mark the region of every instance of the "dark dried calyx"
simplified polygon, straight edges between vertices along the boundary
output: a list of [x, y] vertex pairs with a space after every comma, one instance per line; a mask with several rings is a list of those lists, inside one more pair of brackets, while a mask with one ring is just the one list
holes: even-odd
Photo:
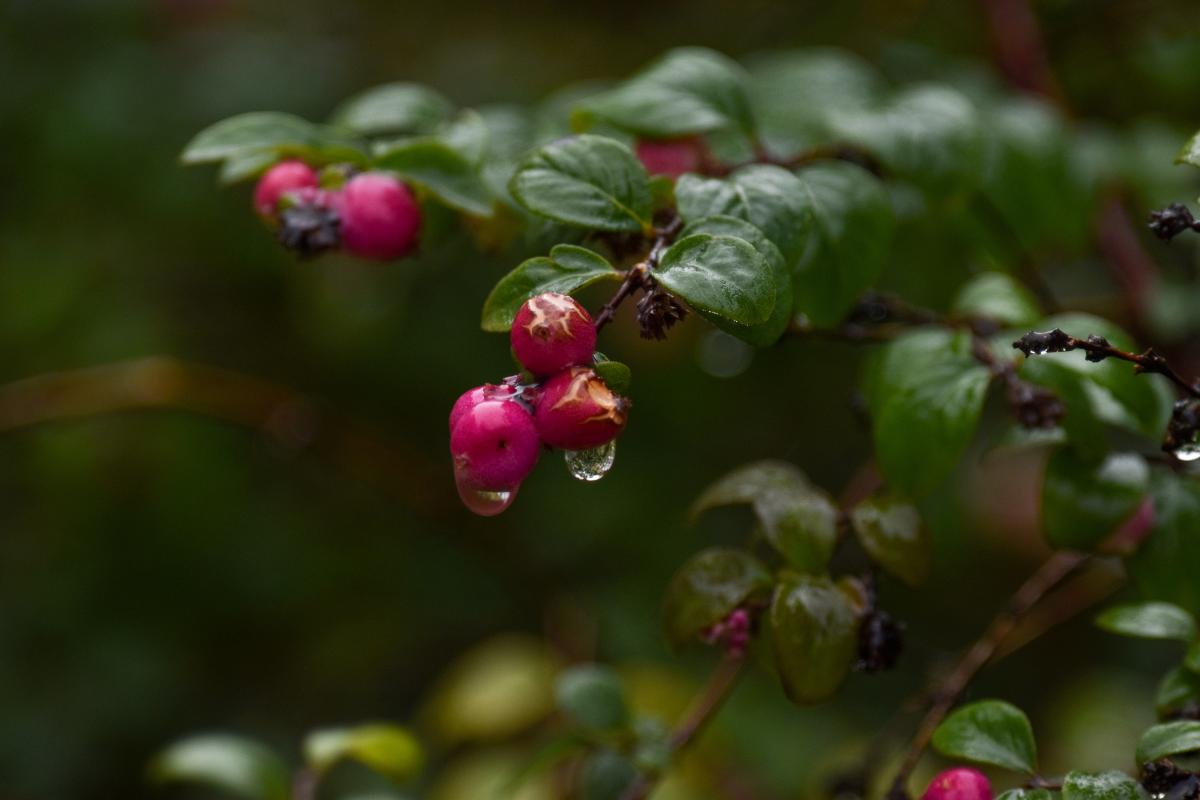
[[280, 215], [280, 225], [277, 236], [281, 244], [305, 258], [312, 257], [340, 246], [340, 217], [337, 211], [329, 206], [308, 202], [297, 204], [282, 211]]

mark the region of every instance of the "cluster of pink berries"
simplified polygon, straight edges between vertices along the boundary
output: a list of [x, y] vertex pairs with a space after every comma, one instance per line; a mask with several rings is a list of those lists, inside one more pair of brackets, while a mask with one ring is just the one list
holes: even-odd
[[922, 796], [922, 800], [992, 800], [992, 789], [986, 776], [978, 770], [970, 767], [956, 767], [943, 771], [934, 777]]
[[352, 175], [338, 188], [322, 188], [320, 177], [312, 167], [299, 160], [286, 160], [272, 166], [260, 179], [254, 192], [254, 208], [265, 221], [278, 228], [280, 242], [305, 256], [340, 247], [359, 258], [383, 261], [405, 257], [416, 248], [421, 222], [421, 209], [411, 190], [391, 174], [382, 172], [365, 172]]
[[513, 354], [533, 379], [512, 376], [500, 384], [487, 384], [473, 388], [458, 398], [449, 414], [450, 446], [459, 495], [470, 509], [484, 516], [498, 514], [510, 505], [519, 485], [535, 466], [542, 445], [572, 451], [592, 449], [612, 442], [625, 427], [630, 401], [613, 391], [592, 367], [597, 333], [589, 313], [570, 296], [545, 292], [526, 301], [516, 315], [510, 333]]

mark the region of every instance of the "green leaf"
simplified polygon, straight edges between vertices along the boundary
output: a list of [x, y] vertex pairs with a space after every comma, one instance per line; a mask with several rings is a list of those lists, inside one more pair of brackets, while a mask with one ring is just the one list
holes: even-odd
[[875, 108], [835, 108], [830, 111], [829, 127], [834, 138], [862, 147], [880, 158], [889, 170], [922, 186], [940, 189], [978, 182], [984, 149], [979, 116], [969, 99], [956, 89], [939, 85], [919, 85], [903, 90], [883, 106]]
[[1182, 720], [1158, 724], [1148, 729], [1139, 740], [1136, 756], [1138, 763], [1146, 763], [1171, 756], [1200, 751], [1200, 721], [1192, 720]]
[[1068, 773], [1064, 778], [1062, 794], [1063, 800], [1144, 800], [1148, 796], [1134, 779], [1122, 772], [1112, 771], [1092, 774], [1079, 772]]
[[570, 294], [602, 280], [620, 280], [624, 274], [617, 271], [602, 257], [593, 251], [573, 245], [558, 245], [551, 249], [549, 257], [536, 257], [524, 261], [498, 282], [485, 301], [482, 314], [482, 329], [491, 332], [507, 332], [522, 304], [531, 297], [546, 292]]
[[514, 198], [527, 210], [552, 220], [598, 230], [636, 232], [649, 228], [651, 201], [647, 172], [628, 147], [612, 139], [593, 135], [581, 135], [554, 142], [536, 150], [522, 161], [510, 182], [510, 190]]
[[770, 634], [777, 667], [785, 693], [796, 704], [810, 704], [826, 699], [835, 692], [848, 674], [857, 650], [859, 617], [846, 593], [826, 577], [789, 574], [777, 586], [770, 610]]
[[1062, 447], [1054, 452], [1047, 463], [1042, 491], [1042, 513], [1043, 531], [1051, 546], [1062, 549], [1090, 550], [1098, 546], [1115, 531], [1120, 524], [1136, 510], [1148, 489], [1149, 469], [1142, 456], [1130, 453], [1115, 453], [1099, 461], [1083, 457], [1072, 448]]
[[453, 208], [479, 216], [489, 216], [492, 211], [492, 199], [473, 165], [460, 153], [444, 142], [434, 138], [414, 138], [390, 146], [376, 156], [376, 167], [390, 170], [423, 187], [440, 200]]
[[[1082, 350], [1063, 353], [1049, 353], [1026, 358], [1019, 368], [1019, 375], [1031, 381], [1058, 391], [1066, 404], [1066, 422], [1077, 416], [1090, 416], [1103, 423], [1142, 433], [1156, 441], [1160, 439], [1171, 414], [1172, 394], [1167, 383], [1152, 376], [1136, 374], [1129, 364], [1110, 359], [1099, 363], [1088, 362]], [[1134, 341], [1122, 330], [1107, 320], [1087, 314], [1072, 313], [1053, 316], [1036, 324], [1036, 330], [1049, 330], [1057, 327], [1079, 338], [1095, 335], [1103, 336], [1113, 345], [1126, 350], [1135, 349]], [[1072, 395], [1065, 394], [1062, 390], [1069, 381], [1080, 388]], [[1072, 397], [1086, 397], [1087, 406], [1071, 402]], [[1073, 444], [1084, 447], [1088, 442], [1077, 440], [1069, 427]]]
[[985, 272], [974, 277], [960, 290], [952, 306], [954, 316], [970, 319], [986, 319], [1007, 326], [1021, 327], [1035, 324], [1041, 317], [1036, 300], [1030, 292], [1005, 273], [997, 272]]
[[274, 151], [267, 150], [263, 151], [253, 151], [243, 154], [232, 156], [224, 161], [221, 165], [218, 178], [221, 185], [231, 185], [252, 178], [256, 178], [279, 160], [279, 156]]
[[1105, 610], [1095, 620], [1097, 626], [1113, 633], [1127, 636], [1156, 639], [1175, 639], [1187, 642], [1193, 639], [1197, 632], [1195, 619], [1189, 612], [1175, 605], [1159, 602], [1147, 602], [1142, 604], [1118, 606]]
[[624, 726], [629, 720], [629, 713], [621, 680], [610, 667], [593, 664], [575, 666], [563, 672], [557, 679], [555, 693], [557, 704], [560, 710], [582, 727], [596, 731], [610, 730]]
[[796, 266], [795, 305], [814, 325], [827, 326], [839, 322], [861, 293], [876, 282], [889, 256], [895, 222], [892, 206], [882, 183], [866, 169], [846, 162], [831, 162], [808, 167], [798, 172], [797, 177], [805, 191], [813, 222], [800, 259]]
[[873, 434], [879, 465], [888, 483], [911, 496], [923, 495], [937, 486], [957, 466], [977, 427], [991, 373], [971, 355], [970, 334], [937, 328], [907, 332], [881, 349], [875, 368], [867, 375], [867, 397], [873, 416]]
[[705, 490], [692, 507], [692, 515], [697, 516], [715, 507], [736, 504], [750, 504], [763, 534], [776, 550], [793, 566], [805, 572], [820, 572], [827, 566], [837, 539], [837, 506], [828, 493], [811, 484], [803, 472], [787, 462], [768, 460], [745, 465], [724, 476]]
[[760, 324], [769, 320], [775, 304], [776, 290], [769, 267], [751, 244], [744, 240], [732, 237], [696, 234], [677, 240], [664, 254], [651, 273], [660, 284], [699, 312], [724, 318], [745, 326]]
[[345, 760], [357, 761], [398, 784], [408, 782], [418, 774], [423, 766], [424, 756], [421, 746], [412, 733], [400, 726], [384, 723], [376, 723], [350, 727], [318, 730], [310, 733], [303, 744], [306, 762], [319, 774], [327, 772], [337, 764]]
[[811, 200], [805, 184], [790, 171], [774, 165], [750, 165], [736, 170], [726, 179], [705, 178], [689, 174], [680, 177], [676, 183], [675, 194], [679, 214], [689, 222], [716, 215], [731, 216], [751, 223], [761, 230], [779, 249], [788, 264], [793, 264], [803, 253], [811, 221]]
[[625, 130], [642, 136], [668, 138], [725, 129], [735, 129], [747, 134], [752, 133], [754, 125], [745, 86], [745, 74], [740, 66], [721, 54], [703, 48], [678, 48], [670, 51], [616, 88], [586, 100], [577, 107], [572, 117], [580, 124], [587, 125], [594, 118], [599, 118]]
[[985, 700], [968, 704], [955, 710], [936, 729], [931, 740], [934, 747], [944, 755], [997, 766], [1026, 773], [1034, 773], [1036, 769], [1036, 747], [1029, 720], [1020, 709], [1006, 702], [997, 700]]
[[671, 643], [677, 646], [690, 642], [703, 630], [720, 621], [752, 597], [766, 594], [772, 585], [772, 579], [765, 567], [753, 556], [742, 550], [723, 548], [712, 548], [700, 552], [688, 560], [674, 575], [666, 592], [664, 606], [664, 618], [667, 637]]
[[1155, 704], [1158, 717], [1162, 719], [1177, 713], [1186, 708], [1200, 705], [1200, 674], [1183, 667], [1177, 667], [1166, 674], [1160, 682], [1156, 692]]
[[755, 226], [738, 218], [726, 216], [712, 216], [696, 220], [685, 227], [680, 236], [685, 238], [694, 234], [707, 234], [715, 236], [730, 236], [746, 241], [757, 251], [770, 271], [776, 287], [776, 301], [770, 317], [761, 324], [749, 326], [741, 325], [723, 317], [701, 312], [702, 316], [726, 332], [755, 346], [766, 347], [776, 342], [787, 329], [792, 317], [792, 281], [791, 272], [778, 248]]
[[627, 788], [637, 777], [636, 769], [628, 758], [613, 750], [601, 749], [594, 752], [584, 763], [580, 784], [582, 788], [582, 800], [618, 800], [623, 797]]
[[629, 367], [621, 362], [610, 360], [605, 360], [594, 364], [594, 370], [611, 390], [619, 394], [627, 394], [631, 384], [631, 371]]
[[1200, 674], [1200, 641], [1193, 641], [1189, 646], [1184, 658], [1184, 666], [1188, 669], [1195, 673]]
[[181, 156], [183, 163], [190, 164], [247, 158], [267, 152], [283, 155], [301, 156], [315, 162], [346, 160], [361, 164], [366, 160], [358, 141], [347, 135], [320, 125], [316, 125], [294, 115], [278, 112], [251, 112], [224, 119], [199, 132], [186, 146]]
[[367, 135], [406, 133], [430, 133], [448, 118], [453, 110], [452, 104], [443, 96], [429, 88], [418, 84], [398, 82], [374, 87], [352, 97], [339, 107], [331, 119], [331, 123]]
[[252, 800], [287, 800], [290, 792], [288, 771], [280, 759], [266, 747], [250, 739], [229, 735], [199, 735], [181, 740], [171, 745], [154, 758], [149, 767], [150, 777], [157, 782], [185, 782], [202, 784]]
[[928, 575], [931, 555], [931, 546], [917, 508], [895, 496], [881, 495], [864, 500], [850, 511], [850, 522], [864, 549], [874, 562], [911, 585], [921, 584]]
[[1200, 616], [1200, 582], [1195, 577], [1200, 574], [1200, 494], [1200, 484], [1192, 477], [1180, 476], [1164, 470], [1156, 472], [1150, 486], [1153, 503], [1154, 520], [1152, 533], [1144, 540], [1134, 555], [1126, 560], [1126, 566], [1134, 583], [1144, 598], [1174, 603], [1186, 609], [1196, 616]]
[[1185, 144], [1179, 152], [1176, 158], [1176, 163], [1187, 164], [1198, 167], [1200, 167], [1200, 132], [1196, 132]]
[[464, 157], [473, 167], [480, 167], [489, 150], [489, 129], [482, 115], [471, 109], [465, 109], [439, 131], [438, 138]]

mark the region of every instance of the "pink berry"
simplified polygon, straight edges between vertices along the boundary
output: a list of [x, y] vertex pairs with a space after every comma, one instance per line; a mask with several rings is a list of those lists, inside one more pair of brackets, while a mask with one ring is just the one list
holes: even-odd
[[391, 175], [380, 173], [363, 173], [352, 178], [345, 184], [339, 196], [338, 207], [341, 218], [341, 239], [343, 247], [350, 253], [359, 257], [376, 260], [391, 260], [407, 255], [416, 247], [421, 221], [420, 207], [409, 188]]
[[591, 368], [574, 367], [556, 374], [545, 383], [536, 401], [534, 418], [539, 436], [546, 444], [568, 450], [581, 450], [600, 446], [614, 439], [625, 427], [630, 403], [627, 399], [613, 392]]
[[699, 171], [704, 160], [704, 145], [696, 138], [681, 138], [664, 140], [639, 140], [636, 145], [636, 155], [650, 174], [677, 177], [686, 173]]
[[535, 375], [548, 375], [573, 366], [590, 364], [596, 344], [596, 331], [591, 317], [583, 307], [568, 295], [549, 292], [532, 297], [523, 304], [516, 314], [510, 333], [512, 349], [519, 362]]
[[524, 406], [512, 400], [486, 400], [465, 411], [457, 421], [451, 434], [450, 447], [455, 463], [456, 473], [476, 488], [493, 491], [509, 490], [517, 486], [535, 466], [539, 453], [539, 440], [532, 416]]
[[516, 393], [516, 387], [510, 384], [485, 384], [467, 391], [458, 398], [452, 407], [449, 418], [449, 425], [451, 433], [463, 415], [472, 408], [485, 401], [503, 399], [510, 397]]
[[274, 218], [279, 200], [284, 193], [295, 190], [318, 186], [318, 175], [312, 168], [298, 160], [286, 160], [273, 165], [259, 180], [254, 193], [254, 208], [263, 218]]
[[941, 772], [932, 780], [922, 796], [922, 800], [991, 800], [992, 794], [990, 784], [986, 776], [977, 769], [965, 767], [956, 767]]

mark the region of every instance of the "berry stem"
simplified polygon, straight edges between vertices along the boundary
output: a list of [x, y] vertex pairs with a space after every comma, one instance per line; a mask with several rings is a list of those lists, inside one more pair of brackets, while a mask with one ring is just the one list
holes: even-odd
[[655, 237], [648, 250], [645, 258], [637, 263], [625, 273], [625, 277], [614, 296], [606, 303], [596, 317], [594, 324], [597, 332], [612, 321], [617, 310], [622, 303], [638, 290], [646, 288], [653, 279], [649, 273], [659, 262], [666, 249], [674, 240], [683, 227], [683, 219], [676, 214], [664, 226], [655, 229]]
[[1200, 398], [1200, 387], [1184, 380], [1159, 352], [1152, 347], [1139, 354], [1121, 350], [1113, 346], [1103, 337], [1093, 336], [1083, 339], [1072, 336], [1057, 328], [1047, 332], [1030, 332], [1013, 343], [1014, 348], [1020, 350], [1028, 357], [1054, 352], [1086, 351], [1088, 361], [1099, 362], [1107, 358], [1114, 358], [1135, 364], [1135, 372], [1158, 374], [1167, 378], [1185, 394], [1193, 398]]
[[1046, 595], [1072, 575], [1091, 557], [1086, 554], [1062, 551], [1052, 554], [1025, 582], [1010, 599], [1006, 607], [995, 616], [983, 635], [963, 655], [953, 670], [928, 693], [930, 705], [921, 721], [892, 784], [888, 798], [907, 797], [906, 784], [929, 743], [935, 730], [956, 704], [967, 687], [980, 670], [993, 658], [1002, 644], [1027, 614], [1039, 604]]
[[[717, 713], [732, 692], [740, 677], [746, 662], [745, 653], [729, 652], [720, 661], [707, 682], [693, 701], [687, 713], [671, 734], [669, 744], [672, 757], [691, 743]], [[653, 789], [658, 780], [659, 775], [641, 775], [621, 794], [621, 800], [644, 800]]]

